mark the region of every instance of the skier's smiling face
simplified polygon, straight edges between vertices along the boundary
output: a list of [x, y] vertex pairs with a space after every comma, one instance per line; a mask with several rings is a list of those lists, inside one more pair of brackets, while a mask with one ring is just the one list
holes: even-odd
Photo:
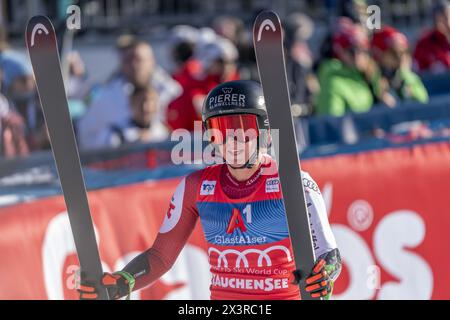
[[222, 157], [226, 162], [229, 165], [233, 167], [240, 167], [246, 164], [257, 151], [259, 131], [256, 116], [254, 115], [228, 115], [209, 119], [207, 122], [207, 128], [212, 143], [216, 145]]
[[242, 142], [229, 136], [226, 143], [218, 147], [220, 151], [227, 164], [233, 167], [240, 167], [246, 164], [254, 153], [256, 152], [257, 144], [257, 138], [252, 139]]

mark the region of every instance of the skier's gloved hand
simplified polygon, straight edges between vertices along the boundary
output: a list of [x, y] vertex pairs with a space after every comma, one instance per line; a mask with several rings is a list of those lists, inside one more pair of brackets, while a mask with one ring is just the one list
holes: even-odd
[[[340, 274], [341, 268], [341, 261], [338, 248], [331, 251], [319, 257], [311, 273], [306, 279], [306, 286], [305, 290], [310, 294], [312, 298], [324, 298], [325, 300], [329, 300], [332, 294], [334, 283]], [[300, 280], [300, 271], [294, 271], [295, 283], [298, 284]]]
[[328, 300], [331, 295], [334, 283], [330, 276], [325, 268], [326, 266], [326, 262], [323, 258], [317, 262], [312, 271], [310, 275], [306, 280], [306, 286], [305, 290], [314, 298], [318, 298], [323, 297]]
[[[135, 280], [132, 275], [123, 271], [112, 273], [104, 273], [100, 283], [107, 289], [108, 293], [110, 299], [117, 299], [126, 296], [128, 300], [135, 284]], [[94, 284], [84, 279], [82, 274], [80, 287], [78, 290], [80, 294], [80, 300], [93, 300], [98, 299], [98, 293], [96, 288]]]

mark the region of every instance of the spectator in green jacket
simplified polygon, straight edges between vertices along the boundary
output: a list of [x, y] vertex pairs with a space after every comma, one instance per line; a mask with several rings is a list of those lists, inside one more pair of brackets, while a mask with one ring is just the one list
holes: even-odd
[[368, 53], [369, 49], [369, 42], [367, 34], [360, 24], [356, 24], [347, 18], [340, 18], [337, 26], [332, 38], [332, 52], [333, 58], [323, 61], [318, 68], [318, 77], [320, 86], [320, 90], [315, 100], [316, 108], [316, 114], [322, 115], [341, 116], [348, 112], [352, 112], [361, 113], [369, 111], [376, 100], [376, 92], [381, 92], [378, 81], [379, 79], [379, 72]]
[[412, 60], [409, 51], [409, 45], [406, 36], [391, 26], [386, 26], [374, 34], [371, 45], [371, 51], [374, 58], [380, 67], [383, 80], [387, 82], [388, 89], [393, 98], [392, 103], [389, 107], [394, 107], [399, 102], [411, 100], [423, 103], [427, 103], [429, 99], [427, 91], [422, 82], [419, 76], [412, 71]]

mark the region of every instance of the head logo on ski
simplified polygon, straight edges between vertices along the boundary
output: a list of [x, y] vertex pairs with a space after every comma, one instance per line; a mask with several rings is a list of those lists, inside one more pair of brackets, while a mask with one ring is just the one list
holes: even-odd
[[56, 35], [53, 26], [48, 18], [44, 16], [36, 16], [31, 18], [28, 24], [26, 32], [26, 39], [27, 47], [31, 50], [38, 50], [47, 49], [57, 46], [56, 41]]
[[46, 34], [44, 35], [48, 35], [49, 33], [48, 29], [41, 23], [37, 23], [33, 28], [31, 34], [31, 47], [34, 47], [36, 34], [41, 35], [44, 33]]
[[262, 33], [264, 30], [267, 31], [271, 30], [274, 32], [278, 31], [277, 30], [273, 22], [269, 19], [265, 19], [261, 24], [259, 27], [257, 39], [257, 43], [261, 41]]

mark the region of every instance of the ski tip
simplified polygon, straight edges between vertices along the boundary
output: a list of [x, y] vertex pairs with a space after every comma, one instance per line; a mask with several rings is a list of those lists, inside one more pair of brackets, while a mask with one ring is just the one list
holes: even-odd
[[54, 28], [49, 18], [45, 16], [39, 15], [40, 16], [35, 16], [30, 19], [27, 25], [25, 36], [26, 40], [27, 47], [30, 49], [35, 47], [37, 43], [46, 42], [50, 41], [51, 42], [56, 42]]
[[253, 30], [254, 38], [255, 43], [260, 42], [264, 36], [270, 35], [281, 36], [281, 24], [279, 16], [273, 11], [263, 11], [256, 17]]

